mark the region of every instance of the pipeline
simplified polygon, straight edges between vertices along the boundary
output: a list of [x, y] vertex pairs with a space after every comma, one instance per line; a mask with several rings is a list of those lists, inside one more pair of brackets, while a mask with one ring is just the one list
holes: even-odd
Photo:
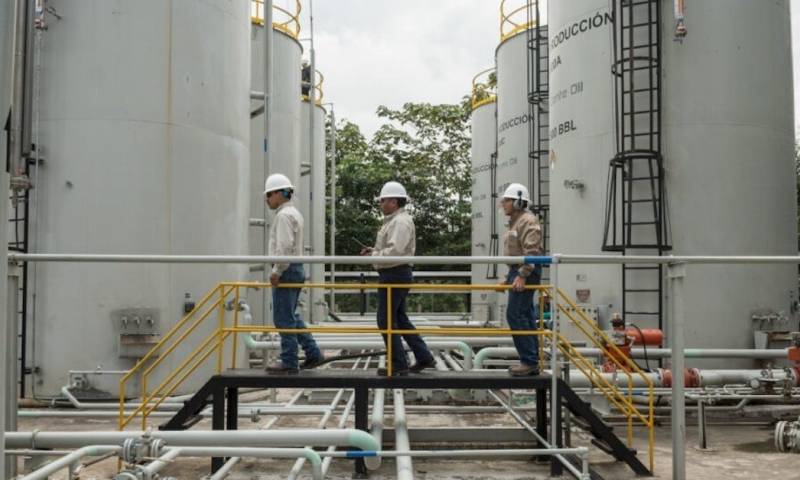
[[368, 433], [354, 429], [327, 430], [311, 429], [290, 430], [188, 431], [92, 431], [6, 432], [5, 445], [7, 449], [32, 448], [39, 449], [57, 448], [81, 448], [87, 445], [120, 445], [127, 439], [145, 438], [160, 439], [172, 446], [201, 447], [214, 447], [222, 444], [231, 447], [304, 447], [305, 445], [324, 446], [334, 445], [355, 447], [364, 450], [377, 450], [381, 448]]

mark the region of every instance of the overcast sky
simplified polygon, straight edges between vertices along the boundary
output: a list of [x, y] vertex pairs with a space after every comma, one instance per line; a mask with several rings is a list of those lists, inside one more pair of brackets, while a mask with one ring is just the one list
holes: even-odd
[[[346, 118], [358, 124], [368, 136], [381, 124], [374, 111], [380, 104], [398, 108], [405, 102], [456, 103], [469, 92], [471, 79], [478, 72], [493, 65], [494, 52], [499, 40], [499, 0], [314, 0], [315, 36], [318, 69], [325, 75], [325, 100], [334, 102], [338, 118]], [[795, 74], [795, 90], [799, 92], [800, 40], [800, 0], [791, 0]], [[795, 110], [800, 113], [800, 95], [795, 95]], [[308, 18], [304, 14], [304, 37], [308, 34]], [[523, 4], [523, 0], [507, 0], [509, 4]], [[275, 0], [277, 5], [292, 0]]]

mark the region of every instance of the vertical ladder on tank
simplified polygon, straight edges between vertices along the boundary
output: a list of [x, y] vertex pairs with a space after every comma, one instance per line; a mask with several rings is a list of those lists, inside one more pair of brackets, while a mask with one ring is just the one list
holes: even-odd
[[[615, 85], [615, 156], [610, 162], [606, 206], [603, 250], [620, 252], [624, 255], [660, 255], [671, 249], [662, 151], [661, 120], [662, 104], [661, 81], [661, 21], [659, 0], [613, 0], [613, 64], [611, 70]], [[622, 312], [626, 321], [644, 326], [663, 328], [663, 268], [655, 264], [622, 265]]]
[[[549, 151], [549, 67], [547, 27], [542, 25], [542, 18], [539, 0], [529, 0], [527, 7], [527, 68], [528, 116], [529, 176], [528, 182], [531, 196], [531, 210], [540, 217], [542, 231], [543, 253], [548, 253], [550, 241], [549, 214], [550, 190]], [[549, 280], [549, 268], [544, 268], [541, 281], [546, 284]]]
[[[490, 213], [491, 230], [488, 255], [493, 256], [499, 256], [499, 237], [497, 221], [498, 200], [497, 181], [497, 128], [495, 128], [495, 150], [490, 156], [490, 182], [491, 192], [489, 196], [489, 200], [491, 204], [489, 209]], [[489, 280], [494, 280], [498, 279], [498, 264], [487, 264], [486, 278]], [[495, 108], [495, 126], [497, 114]]]
[[[30, 189], [25, 189], [17, 192], [10, 192], [9, 202], [10, 206], [8, 248], [9, 252], [24, 253], [29, 252], [29, 226], [30, 204]], [[27, 285], [28, 281], [28, 262], [23, 262], [19, 281], [17, 309], [18, 335], [18, 360], [19, 364], [18, 381], [20, 392], [20, 397], [24, 397], [26, 388], [26, 376], [31, 373], [26, 365], [27, 349], [27, 331], [28, 293]], [[30, 177], [30, 159], [27, 159], [25, 175]]]

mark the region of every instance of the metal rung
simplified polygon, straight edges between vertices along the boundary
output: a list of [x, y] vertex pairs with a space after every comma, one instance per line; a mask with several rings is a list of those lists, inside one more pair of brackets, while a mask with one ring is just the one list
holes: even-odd
[[656, 293], [662, 291], [659, 289], [626, 289], [625, 292], [630, 293]]

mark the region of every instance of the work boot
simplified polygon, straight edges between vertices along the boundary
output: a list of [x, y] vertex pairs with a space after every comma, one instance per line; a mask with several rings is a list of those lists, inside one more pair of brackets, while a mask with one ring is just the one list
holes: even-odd
[[325, 363], [325, 359], [324, 355], [320, 353], [317, 357], [307, 358], [304, 361], [300, 366], [300, 369], [312, 369], [317, 367], [324, 363]]
[[424, 362], [417, 362], [412, 365], [408, 370], [412, 373], [419, 373], [423, 370], [427, 368], [435, 368], [436, 364], [435, 359], [431, 357], [430, 359]]
[[[393, 368], [392, 376], [406, 376], [409, 372], [409, 368]], [[377, 369], [378, 376], [388, 376], [388, 370], [382, 367]]]
[[284, 365], [281, 361], [277, 361], [268, 365], [265, 370], [271, 373], [296, 373], [299, 371], [297, 367], [292, 368]]
[[534, 376], [540, 374], [538, 366], [533, 366], [522, 363], [521, 364], [511, 367], [510, 366], [508, 370], [511, 375], [515, 377], [530, 376]]

